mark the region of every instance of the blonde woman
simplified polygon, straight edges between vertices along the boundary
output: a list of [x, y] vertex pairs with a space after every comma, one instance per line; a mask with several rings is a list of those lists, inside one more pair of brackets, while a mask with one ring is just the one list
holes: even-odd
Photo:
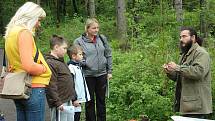
[[37, 49], [34, 39], [34, 33], [36, 28], [40, 27], [40, 22], [46, 15], [45, 11], [38, 5], [32, 2], [27, 2], [22, 6], [20, 7], [10, 21], [6, 28], [5, 37], [5, 49], [9, 64], [9, 70], [12, 72], [16, 72], [25, 71], [32, 75], [32, 91], [29, 99], [24, 99], [14, 100], [16, 106], [17, 116], [17, 121], [44, 121], [45, 109], [45, 88], [49, 83], [51, 72], [49, 68], [40, 51], [38, 58], [36, 62], [34, 62], [34, 59]]
[[[84, 54], [84, 58], [85, 62], [83, 62], [83, 67], [84, 65], [83, 71], [86, 78], [87, 85], [89, 90], [91, 100], [90, 101], [86, 103], [86, 121], [98, 121], [106, 121], [106, 113], [105, 96], [107, 84], [107, 80], [111, 79], [112, 77], [112, 58], [111, 49], [107, 42], [107, 40], [105, 36], [104, 35], [100, 35], [98, 34], [99, 30], [99, 25], [98, 21], [94, 18], [89, 18], [91, 19], [87, 19], [85, 27], [85, 33], [75, 40], [74, 43], [79, 45], [83, 48]], [[98, 112], [95, 112], [95, 100], [96, 102], [96, 111]], [[96, 100], [93, 98], [96, 97]]]

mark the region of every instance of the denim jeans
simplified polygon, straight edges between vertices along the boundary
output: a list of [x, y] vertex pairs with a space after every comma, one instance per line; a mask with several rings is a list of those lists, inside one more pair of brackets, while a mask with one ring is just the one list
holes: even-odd
[[32, 91], [29, 99], [25, 100], [25, 99], [14, 100], [16, 106], [17, 116], [17, 121], [45, 121], [45, 88], [32, 88]]

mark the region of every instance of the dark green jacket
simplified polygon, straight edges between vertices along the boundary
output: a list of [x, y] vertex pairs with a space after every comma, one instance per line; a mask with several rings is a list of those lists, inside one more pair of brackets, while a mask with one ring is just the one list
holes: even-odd
[[211, 83], [211, 64], [209, 55], [207, 51], [196, 43], [195, 43], [186, 54], [182, 54], [180, 58], [180, 63], [177, 67], [175, 71], [174, 71], [168, 75], [171, 79], [177, 82], [176, 91], [176, 111], [180, 111], [183, 114], [208, 114], [212, 113], [212, 104]]

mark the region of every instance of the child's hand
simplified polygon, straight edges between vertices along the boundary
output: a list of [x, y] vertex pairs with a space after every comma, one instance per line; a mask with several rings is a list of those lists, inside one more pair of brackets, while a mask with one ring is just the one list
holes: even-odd
[[61, 106], [57, 107], [58, 110], [63, 111], [64, 110], [63, 105], [59, 105]]
[[73, 102], [73, 104], [75, 107], [79, 107], [80, 105], [79, 101], [77, 100]]
[[107, 80], [113, 79], [112, 78], [112, 74], [108, 74], [107, 76]]

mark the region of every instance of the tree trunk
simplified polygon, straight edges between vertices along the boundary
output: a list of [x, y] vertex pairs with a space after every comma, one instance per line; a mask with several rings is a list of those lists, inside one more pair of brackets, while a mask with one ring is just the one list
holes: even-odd
[[139, 3], [140, 5], [140, 2], [136, 0], [133, 0], [132, 3], [131, 7], [133, 7], [131, 9], [135, 10], [131, 12], [133, 12], [133, 16], [132, 14], [134, 22], [134, 26], [132, 28], [132, 34], [133, 32], [132, 37], [138, 38], [140, 32], [138, 31], [138, 27], [137, 27], [140, 22], [142, 18], [140, 15], [139, 13], [138, 15], [138, 11], [140, 10], [134, 8], [138, 8], [136, 7]]
[[89, 10], [88, 12], [89, 6], [89, 0], [84, 0], [85, 2], [85, 12], [88, 17], [89, 14]]
[[78, 13], [77, 1], [76, 0], [72, 0], [72, 5], [74, 9], [74, 12], [77, 13]]
[[175, 5], [176, 15], [176, 19], [179, 24], [179, 29], [180, 27], [183, 23], [183, 13], [182, 4], [182, 0], [175, 0]]
[[60, 22], [64, 17], [65, 15], [66, 17], [66, 0], [57, 0], [57, 6], [56, 4], [57, 8], [57, 22], [60, 23]]
[[95, 1], [93, 0], [89, 0], [89, 7], [88, 12], [89, 10], [89, 16], [92, 18], [96, 16], [95, 9]]
[[44, 0], [45, 5], [49, 7], [50, 7], [49, 4], [48, 0]]
[[60, 3], [61, 0], [57, 0], [56, 4], [57, 10], [56, 14], [57, 16], [57, 27], [59, 27], [60, 19], [61, 6]]
[[200, 5], [201, 9], [200, 16], [200, 34], [203, 38], [207, 38], [208, 34], [207, 29], [206, 19], [205, 21], [206, 18], [205, 17], [206, 1], [205, 0], [200, 0]]
[[66, 16], [66, 0], [62, 0], [63, 3], [61, 4], [62, 6], [63, 15]]
[[38, 5], [41, 5], [41, 0], [36, 0]]
[[3, 11], [3, 4], [2, 6], [3, 2], [4, 1], [0, 1], [0, 34], [3, 35], [4, 34], [4, 30], [3, 19], [3, 14], [2, 9]]
[[119, 40], [124, 44], [125, 44], [126, 40], [126, 35], [127, 31], [126, 22], [125, 12], [126, 12], [125, 4], [125, 0], [117, 0], [117, 35]]

